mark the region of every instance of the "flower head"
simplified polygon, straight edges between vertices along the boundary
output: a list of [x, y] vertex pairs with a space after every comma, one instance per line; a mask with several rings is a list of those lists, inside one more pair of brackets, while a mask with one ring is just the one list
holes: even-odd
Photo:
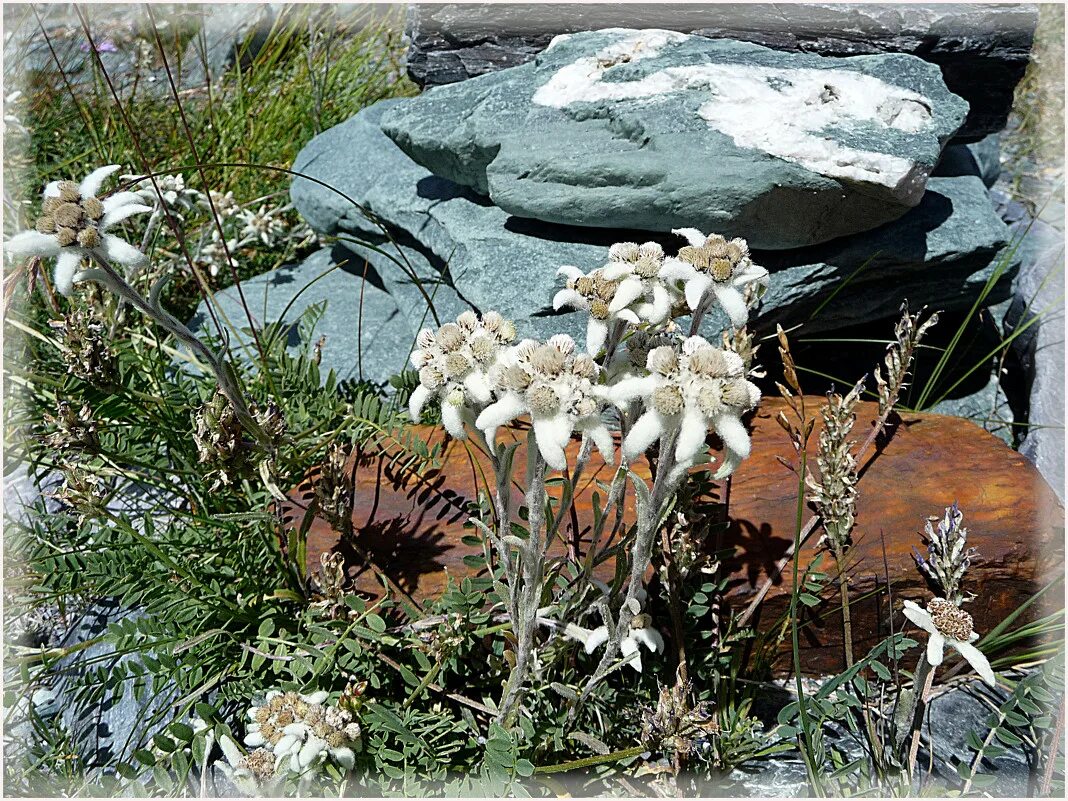
[[586, 311], [590, 314], [587, 326], [587, 352], [595, 356], [606, 340], [610, 322], [621, 321], [635, 326], [643, 322], [658, 324], [670, 317], [675, 299], [671, 286], [660, 277], [665, 257], [662, 249], [657, 243], [649, 242], [640, 245], [627, 242], [614, 244], [609, 251], [609, 263], [586, 274], [576, 267], [562, 266], [557, 272], [567, 278], [566, 287], [557, 293], [553, 302], [554, 308], [559, 309], [565, 306]]
[[943, 598], [933, 598], [924, 610], [912, 601], [904, 601], [904, 614], [911, 621], [929, 634], [926, 654], [929, 665], [938, 666], [943, 662], [945, 644], [949, 644], [975, 669], [984, 682], [992, 687], [996, 686], [995, 676], [987, 658], [972, 644], [980, 637], [973, 629], [973, 618], [953, 603]]
[[276, 691], [268, 692], [263, 705], [251, 707], [248, 712], [249, 722], [245, 739], [246, 746], [269, 751], [274, 757], [274, 770], [282, 769], [298, 775], [316, 769], [329, 759], [346, 769], [351, 769], [355, 761], [354, 747], [358, 747], [361, 734], [359, 725], [348, 710], [325, 703], [328, 695], [325, 691], [304, 695], [293, 692]]
[[458, 316], [454, 323], [446, 323], [435, 332], [428, 328], [420, 332], [417, 339], [418, 348], [412, 353], [411, 362], [419, 373], [419, 383], [409, 399], [409, 411], [413, 420], [418, 420], [425, 405], [432, 398], [440, 401], [442, 421], [451, 435], [459, 439], [466, 438], [464, 424], [493, 400], [488, 374], [499, 358], [503, 348], [514, 340], [516, 334], [514, 324], [496, 312], [488, 312], [480, 318], [474, 312], [466, 311]]
[[83, 258], [93, 257], [128, 265], [140, 265], [146, 258], [140, 250], [107, 231], [131, 215], [151, 211], [150, 207], [143, 204], [140, 194], [127, 191], [119, 192], [101, 200], [97, 195], [104, 180], [118, 169], [120, 165], [111, 165], [94, 170], [79, 185], [69, 181], [53, 181], [44, 188], [42, 212], [35, 222], [34, 230], [20, 232], [6, 242], [5, 247], [8, 253], [20, 256], [56, 257], [54, 279], [57, 290], [64, 295], [70, 295]]
[[677, 257], [667, 260], [662, 271], [662, 277], [683, 282], [686, 302], [692, 310], [697, 310], [710, 290], [736, 329], [746, 324], [748, 317], [748, 306], [743, 292], [750, 284], [760, 289], [766, 285], [768, 271], [752, 262], [746, 241], [738, 238], [729, 241], [717, 234], [705, 235], [696, 229], [686, 228], [672, 231], [686, 238], [690, 243], [679, 250]]
[[636, 421], [623, 444], [623, 450], [628, 459], [635, 459], [657, 439], [672, 431], [677, 431], [675, 458], [680, 465], [692, 465], [704, 448], [706, 430], [711, 426], [719, 434], [726, 448], [724, 463], [716, 473], [718, 479], [731, 473], [750, 452], [749, 436], [740, 418], [760, 402], [760, 390], [745, 378], [744, 362], [735, 352], [714, 347], [701, 337], [687, 338], [680, 348], [662, 345], [649, 351], [646, 364], [648, 375], [620, 380], [609, 392], [610, 400], [619, 404], [638, 398], [643, 399], [647, 411]]
[[[629, 630], [620, 643], [620, 650], [628, 665], [640, 673], [643, 669], [640, 653], [639, 645], [643, 645], [651, 651], [658, 653], [664, 651], [665, 643], [662, 635], [652, 624], [652, 617], [644, 611], [640, 611], [631, 618]], [[591, 654], [608, 641], [609, 635], [607, 627], [603, 625], [589, 631], [573, 624], [565, 626], [565, 635], [582, 643], [587, 654]], [[647, 599], [647, 591], [640, 587], [634, 594], [638, 605], [636, 609], [643, 609]]]
[[494, 442], [497, 428], [524, 414], [530, 415], [539, 451], [549, 466], [559, 471], [566, 467], [565, 448], [575, 430], [588, 434], [608, 462], [614, 462], [614, 445], [611, 434], [601, 417], [603, 402], [595, 384], [600, 368], [588, 354], [577, 353], [573, 339], [566, 335], [556, 335], [544, 343], [529, 339], [506, 351], [489, 376], [499, 399], [479, 415], [475, 425], [486, 433], [487, 441]]

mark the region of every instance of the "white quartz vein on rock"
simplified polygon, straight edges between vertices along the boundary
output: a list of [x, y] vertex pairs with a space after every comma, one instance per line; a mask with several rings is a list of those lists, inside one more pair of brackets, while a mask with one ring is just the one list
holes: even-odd
[[705, 64], [665, 68], [635, 81], [603, 81], [606, 71], [614, 66], [656, 56], [667, 46], [692, 38], [669, 30], [628, 31], [622, 38], [594, 54], [561, 68], [533, 94], [534, 104], [562, 109], [574, 103], [639, 99], [686, 91], [705, 91], [710, 98], [697, 111], [712, 128], [730, 137], [738, 148], [755, 149], [829, 177], [889, 187], [905, 204], [919, 203], [929, 174], [926, 167], [906, 158], [853, 148], [821, 132], [832, 126], [846, 130], [857, 122], [910, 133], [922, 131], [932, 120], [930, 100], [923, 95], [847, 69], [777, 68], [736, 64]]

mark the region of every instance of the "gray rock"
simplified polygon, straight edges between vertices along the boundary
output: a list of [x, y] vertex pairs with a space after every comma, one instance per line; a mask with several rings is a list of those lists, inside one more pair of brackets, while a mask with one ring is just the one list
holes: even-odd
[[[433, 175], [409, 159], [378, 128], [378, 118], [400, 100], [381, 101], [312, 140], [298, 155], [294, 169], [334, 188], [296, 178], [291, 187], [292, 203], [318, 231], [383, 242], [386, 235], [365, 216], [376, 217], [397, 240], [419, 271], [434, 269], [461, 301], [478, 310], [496, 309], [518, 321], [520, 333], [544, 337], [557, 331], [583, 336], [582, 314], [553, 315], [549, 302], [559, 286], [556, 267], [571, 263], [587, 269], [602, 264], [611, 243], [645, 236], [632, 231], [583, 229], [514, 218], [472, 192]], [[916, 308], [928, 302], [944, 309], [967, 308], [983, 286], [1008, 238], [1008, 230], [997, 216], [979, 177], [933, 178], [921, 206], [874, 232], [792, 252], [757, 252], [755, 258], [772, 270], [771, 287], [754, 325], [761, 331], [803, 322], [809, 332], [830, 330], [861, 321], [896, 316], [905, 297]], [[367, 255], [389, 291], [394, 292], [388, 259], [370, 251]], [[1008, 296], [1008, 277], [996, 286], [989, 303]], [[351, 301], [329, 312], [352, 318]], [[682, 241], [671, 235], [659, 237], [665, 246], [677, 248]], [[704, 330], [714, 334], [723, 321], [712, 316]]]
[[1063, 502], [1065, 487], [1065, 373], [1064, 232], [1050, 221], [1063, 220], [1063, 204], [1048, 203], [1041, 218], [1033, 218], [1018, 205], [1006, 203], [1005, 214], [1012, 219], [1011, 227], [1018, 239], [1022, 263], [1013, 287], [1013, 298], [1004, 320], [1006, 336], [1024, 329], [1013, 341], [1013, 350], [1024, 372], [1027, 397], [1026, 418], [1030, 426], [1019, 450], [1034, 463]]
[[[113, 774], [117, 761], [132, 761], [132, 752], [141, 747], [173, 720], [170, 704], [180, 693], [176, 685], [153, 687], [151, 675], [138, 652], [117, 655], [112, 644], [106, 641], [94, 644], [63, 657], [48, 671], [57, 719], [71, 738], [71, 742], [88, 770]], [[139, 613], [122, 607], [116, 599], [102, 599], [90, 605], [69, 630], [60, 647], [67, 648], [104, 635], [111, 624], [138, 618]], [[105, 689], [99, 684], [120, 669], [126, 669], [128, 678], [123, 682], [121, 697], [114, 698], [111, 690]], [[130, 667], [136, 664], [146, 677], [138, 679]]]
[[1001, 173], [1000, 134], [991, 134], [978, 142], [965, 145], [951, 145], [944, 149], [942, 156], [932, 175], [947, 177], [966, 175], [979, 175], [988, 188], [993, 187]]
[[[291, 264], [241, 283], [257, 328], [279, 321], [289, 325], [288, 344], [292, 350], [312, 346], [323, 336], [321, 371], [323, 380], [331, 369], [339, 380], [369, 380], [381, 382], [403, 369], [416, 335], [428, 311], [426, 302], [420, 308], [412, 298], [418, 291], [402, 277], [390, 280], [388, 288], [378, 270], [399, 269], [383, 256], [372, 265], [344, 247], [322, 249], [298, 264]], [[235, 345], [239, 342], [249, 343], [248, 323], [234, 287], [215, 293], [215, 301]], [[310, 306], [324, 303], [326, 308], [305, 341], [298, 320]], [[189, 325], [196, 331], [214, 332], [203, 302]], [[445, 296], [444, 291], [435, 298], [445, 308], [455, 308]], [[418, 263], [425, 275], [429, 268], [423, 259]]]
[[670, 32], [614, 29], [563, 36], [531, 63], [457, 84], [435, 87], [382, 115], [382, 129], [415, 160], [435, 174], [474, 189], [510, 214], [559, 224], [658, 231], [687, 226], [746, 238], [752, 247], [782, 249], [810, 245], [873, 228], [898, 217], [918, 203], [943, 146], [963, 121], [968, 105], [947, 90], [937, 68], [913, 56], [895, 54], [839, 59], [781, 52], [734, 40], [713, 40]]
[[663, 28], [712, 37], [742, 40], [781, 50], [841, 56], [896, 52], [912, 54], [938, 65], [950, 90], [970, 103], [969, 115], [957, 135], [957, 141], [973, 141], [1004, 128], [1014, 97], [1014, 88], [1026, 69], [1037, 17], [1036, 4], [899, 4], [817, 3], [566, 5], [445, 3], [410, 5], [407, 24], [409, 76], [418, 84], [430, 86], [454, 82], [528, 62], [546, 48], [554, 35], [608, 27]]

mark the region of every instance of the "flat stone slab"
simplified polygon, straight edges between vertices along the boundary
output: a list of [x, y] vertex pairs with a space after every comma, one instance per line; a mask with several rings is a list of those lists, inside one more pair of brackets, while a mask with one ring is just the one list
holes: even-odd
[[[968, 589], [982, 600], [969, 607], [978, 631], [986, 632], [1062, 570], [1064, 509], [1031, 462], [969, 421], [943, 415], [909, 414], [897, 424], [892, 437], [860, 481], [857, 520], [850, 557], [853, 627], [861, 654], [889, 634], [886, 586], [889, 579], [896, 609], [903, 598], [920, 599], [930, 596], [912, 560], [912, 548], [922, 548], [920, 537], [925, 519], [957, 501], [963, 511], [971, 545], [979, 551], [969, 572]], [[457, 579], [473, 573], [462, 558], [478, 551], [461, 540], [470, 531], [464, 527], [482, 485], [479, 476], [493, 475], [487, 457], [471, 442], [447, 441], [443, 429], [423, 426], [414, 430], [429, 443], [444, 445], [440, 468], [419, 470], [394, 468], [390, 454], [362, 454], [356, 472], [355, 544], [370, 554], [398, 585], [418, 599], [432, 599], [446, 587], [447, 576]], [[735, 551], [726, 564], [731, 576], [727, 599], [736, 609], [743, 608], [794, 538], [797, 479], [776, 457], [792, 458], [792, 449], [773, 418], [786, 404], [771, 397], [763, 402], [752, 420], [753, 454], [732, 477], [729, 529], [723, 546]], [[802, 662], [809, 671], [823, 675], [839, 669], [841, 629], [832, 590], [824, 604], [806, 612]], [[308, 566], [316, 567], [323, 552], [336, 549], [345, 554], [358, 590], [379, 593], [382, 584], [353, 549], [317, 517], [308, 534]], [[588, 541], [595, 481], [609, 482], [613, 471], [596, 457], [591, 460], [577, 496], [580, 543]], [[289, 525], [299, 525], [314, 494], [315, 470], [292, 491], [282, 514]], [[778, 576], [764, 603], [762, 619], [769, 626], [789, 606], [790, 575]], [[878, 409], [866, 401], [858, 406], [857, 436], [868, 430]], [[801, 551], [801, 569], [815, 560], [817, 535]], [[605, 562], [598, 575], [611, 581], [614, 566]], [[639, 460], [632, 468], [647, 479], [647, 465]], [[564, 558], [563, 545], [549, 551], [553, 558]], [[813, 396], [807, 400], [815, 410], [825, 399]], [[573, 461], [579, 445], [574, 440], [568, 455]], [[832, 571], [825, 555], [821, 570]], [[524, 441], [526, 432], [509, 430]]]
[[[421, 308], [404, 301], [403, 284], [399, 281], [390, 282], [395, 294], [387, 291], [377, 270], [357, 254], [342, 247], [321, 249], [299, 264], [291, 264], [242, 282], [242, 287], [252, 318], [258, 330], [271, 323], [282, 322], [288, 327], [287, 342], [292, 351], [312, 347], [322, 339], [320, 371], [324, 380], [331, 369], [340, 381], [370, 380], [382, 383], [405, 367], [410, 349], [420, 328], [431, 324], [425, 303]], [[243, 348], [253, 348], [248, 319], [234, 286], [215, 293], [213, 302], [218, 318], [231, 338], [231, 351], [239, 355]], [[194, 332], [217, 333], [204, 300], [189, 323]], [[448, 303], [444, 292], [437, 300], [455, 316], [462, 308]], [[305, 319], [314, 324], [300, 325], [306, 312], [312, 315]]]
[[[603, 264], [611, 243], [649, 238], [641, 232], [561, 226], [513, 217], [470, 190], [436, 176], [407, 157], [378, 127], [382, 113], [406, 101], [386, 100], [372, 106], [310, 141], [297, 157], [294, 169], [333, 188], [298, 178], [292, 183], [291, 198], [296, 208], [316, 231], [342, 236], [344, 243], [371, 262], [389, 293], [402, 293], [421, 314], [428, 305], [397, 265], [397, 261], [410, 263], [415, 273], [438, 281], [436, 299], [457, 299], [440, 317], [463, 304], [482, 311], [494, 309], [515, 320], [522, 334], [543, 337], [559, 332], [584, 337], [585, 318], [579, 313], [555, 314], [549, 303], [560, 285], [555, 268], [568, 263], [589, 269]], [[915, 309], [929, 303], [944, 309], [969, 307], [1009, 241], [1009, 230], [995, 213], [981, 179], [973, 174], [931, 178], [922, 203], [901, 218], [869, 233], [795, 251], [757, 251], [754, 260], [772, 269], [771, 288], [753, 325], [762, 332], [773, 331], [776, 321], [787, 327], [803, 322], [809, 332], [832, 330], [855, 322], [895, 316], [906, 297]], [[328, 314], [352, 319], [351, 304], [359, 289], [336, 291]], [[1008, 297], [1012, 265], [987, 302]], [[726, 321], [710, 314], [703, 330], [715, 336]], [[671, 252], [684, 242], [671, 234], [654, 236]], [[356, 239], [374, 246], [357, 246]]]
[[456, 82], [530, 61], [546, 48], [555, 35], [615, 26], [634, 28], [662, 28], [709, 37], [742, 40], [776, 49], [830, 56], [846, 56], [896, 52], [912, 54], [938, 65], [950, 90], [970, 103], [968, 116], [955, 138], [959, 141], [973, 141], [1004, 128], [1014, 97], [1014, 88], [1026, 70], [1037, 17], [1037, 4], [979, 3], [916, 4], [860, 3], [698, 3], [574, 4], [554, 5], [523, 3], [508, 4], [422, 3], [409, 5], [406, 33], [410, 43], [407, 56], [408, 74], [417, 84], [431, 86]]
[[942, 147], [962, 124], [968, 105], [946, 88], [938, 68], [911, 55], [891, 54], [840, 59], [778, 51], [728, 39], [715, 40], [663, 30], [611, 29], [558, 36], [533, 62], [465, 82], [432, 88], [383, 114], [382, 129], [415, 160], [435, 174], [474, 189], [515, 216], [568, 225], [662, 231], [688, 226], [746, 238], [753, 248], [798, 248], [866, 230], [895, 219], [919, 202]]

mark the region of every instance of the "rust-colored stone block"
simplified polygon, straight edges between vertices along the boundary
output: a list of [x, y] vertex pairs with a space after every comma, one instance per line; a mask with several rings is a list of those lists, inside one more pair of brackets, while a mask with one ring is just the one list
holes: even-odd
[[[978, 597], [969, 606], [979, 632], [987, 631], [1052, 578], [1063, 575], [1063, 508], [1037, 471], [1022, 456], [967, 420], [930, 414], [910, 414], [895, 422], [893, 435], [864, 469], [859, 489], [857, 522], [848, 561], [856, 651], [860, 655], [889, 632], [887, 581], [895, 609], [903, 598], [923, 599], [928, 594], [911, 556], [914, 547], [920, 550], [924, 519], [956, 501], [963, 511], [971, 545], [977, 549], [967, 588]], [[420, 474], [389, 466], [388, 455], [355, 453], [357, 502], [354, 516], [356, 548], [342, 542], [325, 522], [316, 518], [308, 535], [308, 564], [314, 570], [323, 551], [340, 549], [359, 590], [380, 593], [381, 582], [358, 555], [360, 548], [406, 592], [419, 601], [433, 597], [446, 587], [446, 574], [459, 578], [473, 573], [462, 559], [477, 550], [461, 542], [472, 503], [493, 481], [488, 459], [472, 442], [448, 441], [440, 428], [419, 427], [427, 441], [446, 444], [440, 468]], [[775, 398], [765, 400], [752, 420], [753, 454], [735, 474], [730, 492], [729, 526], [723, 545], [735, 551], [726, 564], [731, 576], [726, 600], [736, 609], [742, 609], [791, 544], [796, 524], [798, 480], [776, 457], [792, 461], [793, 451], [774, 419], [784, 402]], [[841, 624], [837, 595], [831, 580], [824, 605], [805, 610], [804, 669], [815, 673], [835, 670], [840, 660]], [[581, 537], [577, 543], [556, 542], [550, 555], [566, 559], [569, 550], [587, 549], [595, 481], [610, 482], [612, 471], [594, 453], [575, 499]], [[774, 578], [757, 623], [765, 627], [788, 609], [791, 567]], [[292, 493], [284, 515], [289, 524], [299, 524], [318, 472], [314, 470]], [[857, 439], [865, 437], [877, 412], [875, 403], [858, 405]], [[818, 552], [818, 531], [801, 550], [800, 569], [810, 564]], [[829, 554], [820, 563], [821, 571], [834, 574]], [[611, 578], [613, 565], [605, 563], [597, 574]], [[647, 479], [648, 469], [643, 461], [632, 468]], [[525, 430], [501, 433], [525, 439]], [[809, 446], [814, 453], [818, 421]], [[577, 440], [571, 445], [571, 465], [578, 447]], [[824, 399], [810, 398], [814, 411]], [[525, 443], [516, 457], [523, 464]]]

